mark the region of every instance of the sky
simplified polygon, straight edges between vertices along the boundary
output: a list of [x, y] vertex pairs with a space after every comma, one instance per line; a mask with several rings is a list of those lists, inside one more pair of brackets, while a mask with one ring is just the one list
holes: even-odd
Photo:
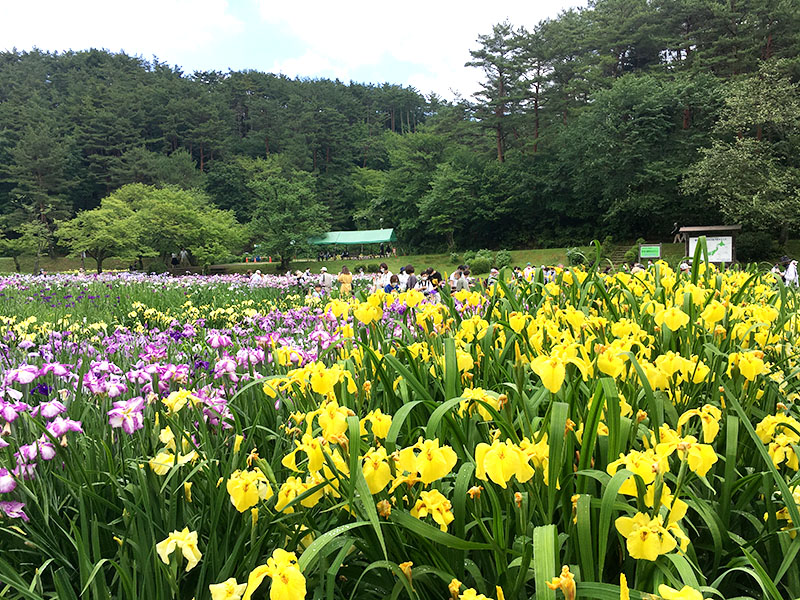
[[557, 16], [562, 10], [587, 4], [585, 0], [507, 0], [503, 2], [467, 0], [404, 0], [400, 2], [293, 0], [47, 0], [0, 0], [0, 49], [60, 51], [103, 48], [177, 65], [188, 75], [196, 70], [254, 70], [284, 74], [291, 77], [323, 77], [345, 81], [400, 84], [413, 87], [424, 94], [433, 92], [444, 98], [467, 97], [479, 89], [481, 70], [465, 66], [480, 34], [490, 33], [493, 24], [507, 20], [514, 26], [532, 27], [541, 20]]

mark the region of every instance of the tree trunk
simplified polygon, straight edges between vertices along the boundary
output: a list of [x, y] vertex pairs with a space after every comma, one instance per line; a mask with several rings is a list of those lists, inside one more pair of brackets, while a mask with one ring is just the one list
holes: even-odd
[[[534, 141], [533, 152], [536, 153], [538, 149], [538, 141], [540, 130], [539, 98], [540, 84], [537, 80], [534, 90], [535, 90], [534, 97]], [[540, 75], [540, 68], [537, 66], [537, 79]]]
[[390, 120], [391, 128], [392, 132], [395, 132], [395, 109], [391, 107], [390, 116]]
[[200, 169], [201, 173], [204, 172], [204, 151], [202, 143], [200, 146]]
[[687, 130], [689, 128], [690, 120], [690, 110], [688, 107], [684, 109], [683, 114], [683, 127], [682, 125], [683, 130]]
[[500, 163], [504, 162], [504, 154], [502, 128], [502, 120], [504, 116], [504, 104], [502, 100], [505, 95], [504, 91], [503, 76], [502, 72], [499, 72], [498, 91], [498, 103], [495, 109], [496, 127], [496, 139], [498, 159]]
[[268, 136], [265, 136], [265, 141], [266, 157], [268, 158], [270, 154], [269, 141]]
[[97, 265], [97, 274], [101, 274], [102, 272], [102, 264], [104, 260], [104, 257], [95, 257], [95, 258]]
[[20, 273], [21, 271], [21, 266], [19, 262], [19, 257], [15, 255], [15, 256], [12, 257], [15, 267], [16, 273]]
[[496, 138], [497, 150], [498, 162], [502, 163], [504, 160], [502, 138], [502, 133], [501, 126], [498, 124], [496, 127]]
[[773, 53], [772, 48], [772, 33], [768, 34], [766, 44], [762, 52], [762, 60], [766, 61], [770, 59]]

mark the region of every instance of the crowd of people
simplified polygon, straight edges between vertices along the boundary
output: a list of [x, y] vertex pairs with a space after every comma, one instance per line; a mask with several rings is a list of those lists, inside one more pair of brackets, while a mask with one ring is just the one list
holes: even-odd
[[388, 258], [397, 256], [397, 251], [396, 247], [381, 243], [375, 252], [367, 253], [360, 252], [353, 255], [346, 246], [340, 253], [336, 247], [320, 250], [317, 254], [317, 262], [336, 260], [369, 260], [379, 258]]
[[[385, 262], [382, 262], [377, 273], [365, 273], [363, 268], [352, 274], [347, 265], [343, 265], [339, 273], [335, 274], [329, 272], [327, 267], [322, 266], [318, 274], [314, 274], [308, 268], [304, 271], [289, 271], [284, 275], [294, 286], [298, 286], [308, 295], [319, 298], [330, 295], [336, 289], [341, 297], [352, 296], [354, 289], [354, 280], [365, 281], [364, 288], [370, 292], [381, 290], [387, 293], [400, 293], [412, 290], [417, 290], [429, 296], [440, 293], [446, 286], [451, 293], [473, 290], [476, 286], [488, 288], [496, 283], [500, 275], [499, 270], [493, 267], [485, 279], [473, 277], [468, 266], [464, 264], [460, 265], [447, 277], [431, 266], [419, 272], [411, 264], [401, 267], [397, 273], [393, 273]], [[800, 287], [800, 274], [797, 267], [798, 261], [787, 259], [776, 264], [771, 271], [787, 285]], [[537, 272], [537, 268], [528, 262], [524, 268], [515, 265], [512, 272], [515, 278], [532, 281]], [[553, 266], [541, 265], [538, 270], [545, 284], [555, 281], [563, 265]], [[622, 271], [632, 274], [654, 268], [654, 261], [648, 261], [647, 265], [637, 262], [620, 266]], [[259, 270], [247, 272], [250, 285], [254, 287], [266, 284], [267, 279]], [[692, 259], [685, 259], [679, 263], [678, 270], [684, 274], [692, 269]], [[606, 273], [614, 272], [613, 266], [607, 266]]]
[[[343, 265], [338, 274], [330, 273], [325, 265], [321, 267], [318, 274], [314, 274], [308, 268], [304, 271], [289, 271], [284, 275], [292, 284], [301, 288], [306, 294], [316, 297], [328, 296], [337, 288], [340, 297], [352, 296], [354, 279], [365, 282], [365, 289], [370, 292], [381, 290], [387, 293], [400, 293], [415, 289], [427, 295], [439, 294], [446, 286], [452, 293], [463, 291], [472, 291], [476, 286], [488, 287], [496, 283], [500, 274], [498, 269], [492, 268], [486, 278], [481, 279], [473, 276], [467, 264], [458, 265], [446, 278], [437, 268], [429, 267], [419, 272], [412, 264], [403, 266], [394, 274], [384, 261], [376, 273], [365, 273], [363, 268], [352, 274], [347, 265]], [[266, 284], [267, 280], [260, 270], [246, 272], [250, 284], [253, 288]], [[518, 278], [532, 279], [536, 270], [529, 262], [524, 269], [518, 266], [513, 268], [513, 275]], [[543, 265], [540, 267], [545, 282], [555, 281], [557, 273], [556, 267], [547, 267]]]
[[798, 261], [789, 259], [790, 258], [784, 256], [781, 262], [775, 264], [771, 270], [771, 273], [782, 280], [786, 285], [794, 287], [800, 286], [800, 278], [798, 274]]

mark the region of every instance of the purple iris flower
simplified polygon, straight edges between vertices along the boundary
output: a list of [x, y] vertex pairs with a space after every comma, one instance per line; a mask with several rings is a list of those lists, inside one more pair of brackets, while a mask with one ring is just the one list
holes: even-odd
[[23, 364], [18, 367], [19, 368], [9, 370], [6, 375], [6, 383], [17, 382], [21, 384], [29, 384], [39, 376], [40, 372], [39, 366]]
[[57, 438], [62, 436], [68, 432], [72, 432], [83, 433], [82, 425], [81, 422], [69, 419], [65, 419], [59, 416], [47, 425], [46, 429], [49, 431], [52, 436]]
[[52, 387], [44, 383], [40, 383], [33, 388], [31, 392], [33, 394], [42, 395], [40, 396], [48, 397], [51, 392], [54, 391]]
[[143, 427], [143, 411], [145, 404], [145, 400], [139, 396], [130, 400], [114, 402], [112, 410], [108, 411], [109, 423], [112, 428], [122, 428], [126, 433], [130, 435], [135, 431]]
[[46, 419], [51, 419], [67, 411], [66, 406], [58, 400], [52, 400], [50, 401], [41, 403], [32, 409], [31, 414], [33, 416], [40, 415]]
[[16, 488], [16, 481], [7, 469], [0, 468], [0, 493], [9, 493]]
[[24, 521], [29, 521], [29, 517], [24, 512], [25, 503], [10, 501], [8, 502], [0, 502], [0, 512], [11, 518], [20, 518]]
[[218, 332], [212, 332], [207, 336], [206, 340], [211, 347], [215, 349], [226, 347], [232, 345], [232, 341], [229, 335]]

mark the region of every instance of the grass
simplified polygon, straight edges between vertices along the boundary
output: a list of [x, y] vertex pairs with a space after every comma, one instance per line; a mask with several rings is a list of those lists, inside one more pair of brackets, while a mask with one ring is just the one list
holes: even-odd
[[[453, 271], [458, 265], [451, 262], [449, 253], [432, 253], [428, 254], [407, 255], [387, 258], [375, 258], [364, 260], [334, 260], [318, 261], [314, 259], [302, 259], [291, 262], [291, 270], [303, 270], [309, 268], [316, 273], [323, 265], [331, 272], [339, 272], [344, 264], [352, 271], [358, 265], [364, 266], [386, 262], [391, 272], [398, 272], [401, 267], [411, 264], [416, 268], [417, 272], [430, 266], [443, 273]], [[524, 267], [527, 262], [537, 265], [566, 263], [566, 248], [556, 248], [554, 249], [537, 249], [512, 251], [513, 265]], [[235, 263], [228, 265], [229, 272], [243, 272], [257, 268], [265, 273], [278, 274], [278, 263]]]
[[[410, 264], [414, 265], [417, 271], [430, 267], [448, 274], [458, 266], [450, 260], [450, 253], [429, 253], [392, 257], [384, 259], [375, 258], [363, 260], [328, 260], [319, 262], [314, 259], [299, 259], [291, 263], [291, 270], [310, 270], [317, 273], [322, 266], [327, 267], [329, 271], [338, 273], [343, 265], [347, 265], [352, 272], [357, 266], [364, 266], [386, 262], [392, 272], [398, 272], [400, 267]], [[532, 249], [511, 251], [513, 259], [512, 266], [518, 265], [523, 267], [530, 261], [534, 266], [567, 264], [566, 248], [551, 248], [549, 249]], [[81, 267], [80, 259], [71, 257], [59, 257], [53, 258], [45, 256], [40, 259], [40, 267], [49, 272], [74, 271]], [[259, 268], [265, 274], [278, 274], [280, 270], [277, 262], [270, 263], [266, 262], [252, 263], [237, 262], [225, 265], [228, 273], [242, 273]], [[663, 256], [671, 265], [684, 256], [684, 244], [662, 244]], [[103, 265], [105, 270], [127, 269], [129, 262], [111, 259], [107, 259]], [[22, 273], [32, 273], [35, 261], [34, 257], [20, 257], [20, 261]], [[785, 251], [790, 256], [800, 255], [800, 240], [793, 240], [787, 243]], [[14, 264], [12, 258], [0, 258], [0, 272], [15, 272]], [[86, 272], [93, 272], [97, 269], [94, 259], [86, 258], [85, 263]], [[593, 257], [593, 250], [583, 247], [589, 257]]]
[[[76, 257], [58, 257], [52, 258], [48, 256], [44, 256], [40, 258], [40, 267], [46, 271], [51, 272], [76, 271], [81, 268], [81, 259]], [[103, 263], [104, 270], [112, 270], [127, 269], [131, 261], [124, 261], [113, 259], [106, 259]], [[35, 257], [31, 256], [21, 256], [19, 261], [22, 273], [32, 273], [35, 265]], [[13, 259], [9, 257], [2, 257], [0, 260], [0, 272], [15, 272], [15, 267]], [[85, 260], [85, 268], [87, 272], [96, 272], [96, 261], [88, 257]]]

